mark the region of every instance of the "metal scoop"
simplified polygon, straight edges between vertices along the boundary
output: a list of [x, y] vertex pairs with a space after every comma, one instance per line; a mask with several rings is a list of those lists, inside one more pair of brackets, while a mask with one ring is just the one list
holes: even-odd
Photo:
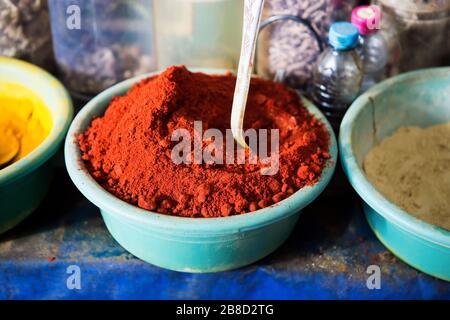
[[245, 0], [244, 5], [244, 16], [242, 42], [239, 65], [233, 101], [231, 119], [231, 128], [234, 139], [243, 147], [247, 148], [244, 136], [243, 125], [246, 105], [252, 72], [257, 38], [259, 29], [264, 2], [264, 0]]

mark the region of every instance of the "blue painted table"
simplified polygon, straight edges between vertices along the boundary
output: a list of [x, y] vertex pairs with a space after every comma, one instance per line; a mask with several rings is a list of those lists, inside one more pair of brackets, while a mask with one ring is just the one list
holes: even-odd
[[[161, 269], [136, 259], [117, 244], [105, 228], [98, 209], [86, 200], [71, 183], [63, 167], [58, 167], [49, 195], [41, 207], [19, 226], [0, 237], [0, 299], [200, 299], [310, 299], [363, 299], [367, 298], [380, 299], [410, 298], [415, 299], [450, 299], [450, 284], [428, 276], [408, 266], [396, 258], [383, 247], [370, 230], [361, 211], [359, 199], [346, 182], [340, 170], [324, 194], [305, 210], [293, 234], [281, 248], [265, 259], [245, 268], [217, 274], [193, 274], [179, 273]], [[369, 276], [366, 272], [369, 265], [378, 265], [381, 270], [381, 289], [369, 290], [365, 283]], [[68, 269], [72, 264], [79, 267], [81, 289], [67, 289]]]

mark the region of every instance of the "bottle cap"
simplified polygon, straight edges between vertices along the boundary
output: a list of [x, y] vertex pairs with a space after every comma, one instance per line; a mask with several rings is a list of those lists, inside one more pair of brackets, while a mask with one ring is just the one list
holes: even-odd
[[348, 22], [337, 22], [332, 24], [329, 33], [329, 42], [332, 47], [339, 50], [344, 50], [352, 48], [356, 46], [358, 39], [359, 35], [358, 30], [354, 25]]
[[379, 28], [381, 14], [379, 13], [381, 12], [379, 8], [375, 6], [359, 6], [352, 10], [351, 21], [358, 29], [358, 30], [361, 35], [365, 35], [377, 31]]

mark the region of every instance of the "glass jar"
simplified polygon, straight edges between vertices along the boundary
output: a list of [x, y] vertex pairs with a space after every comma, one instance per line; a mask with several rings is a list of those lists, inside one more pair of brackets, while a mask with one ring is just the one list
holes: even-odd
[[53, 59], [50, 30], [50, 25], [46, 0], [0, 0], [0, 55], [26, 60], [47, 69], [52, 69], [53, 65]]
[[[312, 70], [321, 51], [320, 41], [325, 46], [327, 42], [328, 31], [332, 22], [349, 20], [352, 8], [358, 1], [351, 0], [266, 0], [263, 15], [263, 21], [258, 43], [256, 67], [257, 73], [262, 76], [284, 82], [290, 86], [302, 90], [307, 90], [308, 84], [312, 78]], [[267, 19], [272, 19], [273, 23], [266, 25]], [[280, 17], [274, 20], [273, 17]], [[284, 20], [286, 16], [290, 17]], [[308, 22], [312, 29], [308, 26]]]
[[184, 64], [189, 67], [203, 67], [237, 69], [240, 51], [243, 14], [243, 0], [154, 0], [157, 56], [158, 69], [162, 69], [172, 65]]
[[116, 83], [139, 74], [155, 70], [152, 24], [152, 0], [146, 0], [49, 0], [49, 5], [55, 56], [62, 80], [74, 96], [87, 99]]
[[382, 13], [381, 30], [387, 39], [391, 50], [390, 56], [395, 60], [390, 62], [390, 75], [402, 72], [423, 68], [450, 64], [450, 0], [378, 0], [372, 2], [380, 7]]

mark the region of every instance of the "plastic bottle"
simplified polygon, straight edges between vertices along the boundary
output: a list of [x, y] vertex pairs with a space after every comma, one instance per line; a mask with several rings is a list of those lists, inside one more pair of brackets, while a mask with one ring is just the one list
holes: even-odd
[[323, 111], [330, 121], [333, 127], [337, 131], [341, 120], [346, 110], [358, 95], [360, 91], [363, 76], [362, 63], [356, 48], [359, 36], [357, 28], [352, 24], [348, 22], [336, 22], [331, 25], [329, 36], [329, 47], [319, 57], [313, 73], [312, 90], [311, 94], [313, 102]]
[[380, 81], [385, 77], [387, 61], [388, 61], [388, 44], [382, 35], [379, 31], [381, 15], [377, 6], [360, 6], [353, 9], [351, 21], [357, 27], [360, 34], [358, 50], [361, 56], [364, 72], [364, 74], [361, 91], [363, 92], [367, 90], [372, 86]]

